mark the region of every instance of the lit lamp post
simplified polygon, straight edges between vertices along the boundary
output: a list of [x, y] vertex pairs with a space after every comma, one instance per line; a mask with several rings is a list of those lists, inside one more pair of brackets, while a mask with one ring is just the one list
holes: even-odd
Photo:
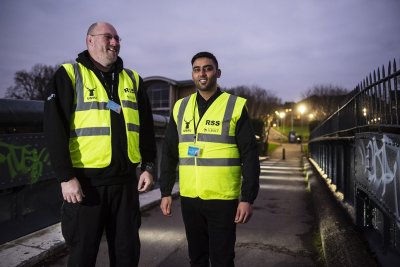
[[277, 127], [279, 128], [280, 123], [279, 120], [279, 112], [277, 111], [275, 111], [275, 115], [276, 115], [278, 119], [277, 120]]
[[365, 106], [362, 110], [363, 115], [366, 123], [369, 124], [369, 121], [367, 119], [367, 109]]
[[287, 114], [288, 113], [290, 112], [291, 116], [291, 131], [293, 131], [293, 113], [291, 108], [285, 110]]
[[303, 114], [305, 113], [306, 109], [305, 105], [300, 105], [298, 108], [299, 113], [300, 111], [301, 117], [301, 128], [303, 125]]
[[285, 118], [286, 113], [284, 112], [280, 112], [279, 115], [280, 118], [283, 119]]
[[284, 124], [284, 119], [286, 114], [284, 113], [286, 112], [281, 112], [280, 111], [279, 116], [282, 122], [281, 125], [280, 130], [281, 134], [280, 132], [281, 136], [280, 134], [281, 144], [282, 142], [282, 138], [283, 132], [284, 128], [283, 130]]

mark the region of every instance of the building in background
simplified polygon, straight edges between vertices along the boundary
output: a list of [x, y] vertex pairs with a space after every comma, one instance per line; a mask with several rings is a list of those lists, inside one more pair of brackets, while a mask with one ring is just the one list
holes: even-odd
[[177, 100], [189, 95], [196, 91], [194, 82], [191, 80], [186, 80], [178, 81], [164, 77], [160, 76], [152, 76], [144, 78], [144, 82], [147, 88], [147, 92], [152, 106], [153, 113], [158, 115], [169, 116], [171, 113], [174, 105]]

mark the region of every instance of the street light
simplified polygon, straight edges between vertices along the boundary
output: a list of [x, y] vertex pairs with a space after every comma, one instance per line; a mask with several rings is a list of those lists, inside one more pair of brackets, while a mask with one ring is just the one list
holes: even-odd
[[287, 114], [288, 113], [290, 112], [291, 116], [291, 131], [293, 131], [293, 112], [291, 108], [289, 108], [285, 110]]
[[280, 133], [281, 145], [282, 143], [282, 138], [283, 132], [284, 128], [283, 130], [284, 124], [284, 119], [286, 114], [285, 112], [281, 112], [280, 111], [279, 116], [282, 122], [281, 125]]
[[303, 125], [303, 114], [304, 114], [306, 110], [306, 106], [302, 104], [302, 106], [301, 104], [298, 108], [299, 113], [300, 111], [301, 117], [301, 128]]
[[283, 128], [284, 126], [284, 120], [286, 113], [284, 112], [280, 112], [279, 115], [280, 119], [281, 117], [282, 123]]
[[304, 105], [300, 105], [298, 108], [298, 109], [302, 116], [304, 114], [306, 110], [306, 106]]

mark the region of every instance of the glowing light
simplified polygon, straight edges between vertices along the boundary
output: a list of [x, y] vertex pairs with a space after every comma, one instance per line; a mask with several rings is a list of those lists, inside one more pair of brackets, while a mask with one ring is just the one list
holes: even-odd
[[367, 116], [367, 109], [365, 108], [362, 109], [363, 115], [363, 116]]
[[306, 110], [306, 106], [305, 105], [301, 105], [298, 107], [298, 111], [302, 114], [304, 114]]

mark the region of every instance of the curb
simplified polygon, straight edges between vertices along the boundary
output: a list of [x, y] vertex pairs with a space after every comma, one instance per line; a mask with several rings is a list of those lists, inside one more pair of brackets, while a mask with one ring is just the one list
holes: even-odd
[[372, 257], [367, 244], [361, 237], [357, 231], [349, 216], [345, 211], [341, 202], [335, 198], [326, 181], [310, 162], [304, 156], [303, 163], [306, 180], [310, 189], [314, 208], [319, 229], [323, 253], [325, 263], [327, 267], [343, 266], [354, 267], [377, 267], [378, 265], [375, 259]]

